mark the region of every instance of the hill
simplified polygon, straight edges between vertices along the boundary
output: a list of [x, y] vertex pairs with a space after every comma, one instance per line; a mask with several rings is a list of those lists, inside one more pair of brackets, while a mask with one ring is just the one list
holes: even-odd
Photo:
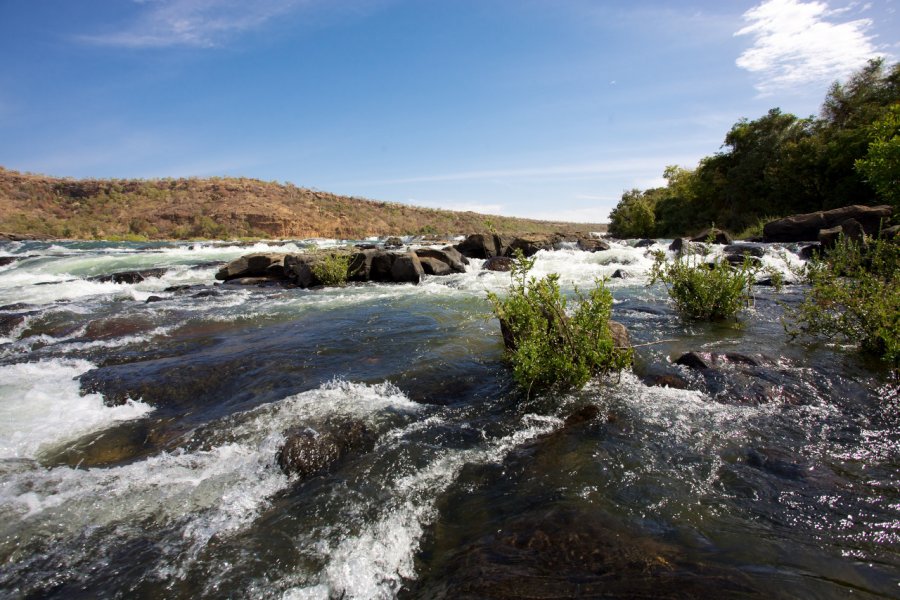
[[337, 195], [295, 186], [246, 178], [200, 178], [147, 180], [58, 178], [17, 172], [0, 167], [0, 232], [47, 237], [87, 239], [296, 238], [316, 237], [354, 239], [390, 235], [430, 235], [443, 236], [482, 231], [492, 227], [501, 233], [521, 234], [584, 231], [605, 231], [605, 225], [552, 222], [425, 208]]

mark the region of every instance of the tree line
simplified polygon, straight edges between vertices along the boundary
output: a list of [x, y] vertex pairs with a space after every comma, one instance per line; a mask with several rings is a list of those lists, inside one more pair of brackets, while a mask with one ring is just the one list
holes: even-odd
[[703, 158], [693, 170], [671, 165], [665, 169], [666, 187], [626, 191], [610, 216], [609, 233], [618, 237], [670, 237], [692, 234], [714, 223], [744, 237], [758, 234], [764, 221], [791, 214], [830, 209], [851, 204], [892, 204], [900, 207], [900, 62], [888, 67], [882, 59], [874, 59], [844, 82], [835, 82], [828, 91], [818, 117], [801, 118], [774, 108], [756, 120], [741, 119], [731, 127], [719, 152]]

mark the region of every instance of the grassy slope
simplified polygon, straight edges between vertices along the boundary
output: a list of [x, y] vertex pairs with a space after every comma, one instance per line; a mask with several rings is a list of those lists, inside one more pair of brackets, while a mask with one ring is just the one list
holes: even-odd
[[0, 168], [0, 232], [83, 239], [128, 237], [158, 239], [263, 237], [272, 238], [360, 238], [377, 235], [431, 234], [440, 236], [486, 231], [489, 222], [499, 233], [543, 233], [605, 230], [605, 225], [560, 223], [433, 209], [347, 197], [276, 183], [244, 178], [133, 180], [64, 179], [16, 172]]

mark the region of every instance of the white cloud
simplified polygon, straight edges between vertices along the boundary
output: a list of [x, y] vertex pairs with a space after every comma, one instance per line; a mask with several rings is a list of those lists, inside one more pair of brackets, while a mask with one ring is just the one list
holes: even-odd
[[136, 20], [118, 31], [95, 35], [81, 36], [81, 40], [97, 44], [138, 48], [144, 47], [190, 46], [209, 47], [218, 45], [230, 36], [254, 29], [310, 0], [134, 0], [141, 8]]
[[759, 76], [756, 88], [764, 96], [780, 89], [793, 88], [812, 83], [831, 81], [845, 77], [865, 64], [868, 59], [881, 55], [868, 31], [873, 23], [870, 19], [864, 18], [841, 22], [827, 20], [855, 9], [856, 5], [838, 9], [830, 9], [827, 3], [822, 1], [780, 0], [767, 0], [744, 13], [743, 18], [749, 24], [736, 32], [736, 36], [751, 35], [755, 42], [737, 58], [736, 65]]

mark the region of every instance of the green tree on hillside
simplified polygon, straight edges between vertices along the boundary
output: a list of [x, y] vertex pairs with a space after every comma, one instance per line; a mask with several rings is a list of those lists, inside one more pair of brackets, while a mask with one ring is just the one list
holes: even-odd
[[882, 199], [900, 209], [900, 104], [894, 104], [883, 117], [873, 123], [868, 129], [871, 138], [865, 158], [857, 159], [855, 164], [856, 168], [877, 192]]

